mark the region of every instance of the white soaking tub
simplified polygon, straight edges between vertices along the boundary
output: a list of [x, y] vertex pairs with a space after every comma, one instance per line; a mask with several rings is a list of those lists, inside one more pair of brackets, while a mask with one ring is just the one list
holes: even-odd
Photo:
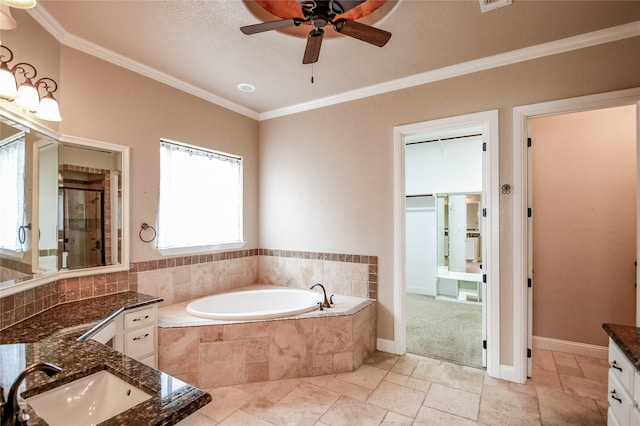
[[190, 302], [186, 307], [186, 313], [200, 318], [231, 321], [236, 320], [246, 320], [267, 319], [287, 317], [317, 310], [324, 297], [321, 292], [294, 288], [279, 287], [275, 288], [251, 289], [211, 295]]

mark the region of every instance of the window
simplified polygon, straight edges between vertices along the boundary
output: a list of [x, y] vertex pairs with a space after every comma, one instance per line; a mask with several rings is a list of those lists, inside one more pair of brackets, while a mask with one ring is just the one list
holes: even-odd
[[240, 157], [183, 144], [161, 140], [160, 147], [160, 182], [157, 247], [163, 249], [215, 246], [242, 243], [242, 158]]
[[25, 207], [24, 190], [25, 168], [25, 152], [24, 131], [0, 141], [0, 183], [0, 200], [2, 200], [2, 208], [0, 208], [0, 249], [17, 252], [21, 252], [25, 237], [24, 233], [17, 232], [25, 224]]

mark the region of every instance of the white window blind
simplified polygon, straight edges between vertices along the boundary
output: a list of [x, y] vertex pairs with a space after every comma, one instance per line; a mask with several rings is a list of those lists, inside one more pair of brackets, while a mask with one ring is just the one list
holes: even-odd
[[160, 183], [158, 229], [158, 248], [163, 249], [218, 245], [242, 241], [242, 158], [187, 145], [162, 140], [160, 144]]
[[0, 142], [0, 183], [0, 198], [2, 205], [0, 209], [0, 248], [17, 252], [22, 251], [22, 245], [19, 240], [18, 228], [25, 224], [25, 206], [24, 191], [25, 169], [25, 152], [24, 133], [20, 133]]

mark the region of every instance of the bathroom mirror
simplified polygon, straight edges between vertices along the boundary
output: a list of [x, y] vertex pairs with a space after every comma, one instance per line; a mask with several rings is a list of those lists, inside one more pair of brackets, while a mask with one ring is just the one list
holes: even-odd
[[[129, 270], [128, 234], [129, 148], [125, 146], [61, 135], [39, 126], [2, 113], [0, 120], [0, 161], [23, 162], [14, 166], [25, 171], [21, 179], [0, 173], [0, 186], [21, 182], [22, 188], [11, 194], [3, 194], [9, 204], [22, 212], [14, 215], [0, 214], [0, 295], [9, 294], [59, 279]], [[22, 133], [24, 156], [3, 154], [2, 147]], [[3, 232], [10, 236], [2, 239]]]
[[437, 246], [438, 269], [442, 272], [460, 272], [477, 273], [481, 260], [481, 193], [461, 193], [459, 194], [437, 194], [436, 201], [436, 213], [438, 241]]

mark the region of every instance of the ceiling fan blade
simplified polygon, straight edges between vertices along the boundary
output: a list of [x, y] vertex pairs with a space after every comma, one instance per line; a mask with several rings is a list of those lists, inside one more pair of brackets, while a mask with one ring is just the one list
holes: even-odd
[[367, 0], [332, 0], [331, 3], [331, 9], [337, 14], [341, 14], [346, 12], [358, 6]]
[[303, 59], [303, 64], [309, 64], [317, 62], [319, 58], [320, 50], [323, 38], [324, 32], [321, 28], [316, 28], [309, 33]]
[[391, 33], [371, 26], [354, 21], [342, 18], [333, 22], [334, 29], [340, 33], [380, 47], [384, 46], [388, 42], [392, 35]]
[[244, 34], [249, 35], [263, 32], [272, 30], [285, 28], [293, 26], [299, 26], [304, 20], [297, 18], [288, 19], [266, 22], [240, 27], [240, 29]]

